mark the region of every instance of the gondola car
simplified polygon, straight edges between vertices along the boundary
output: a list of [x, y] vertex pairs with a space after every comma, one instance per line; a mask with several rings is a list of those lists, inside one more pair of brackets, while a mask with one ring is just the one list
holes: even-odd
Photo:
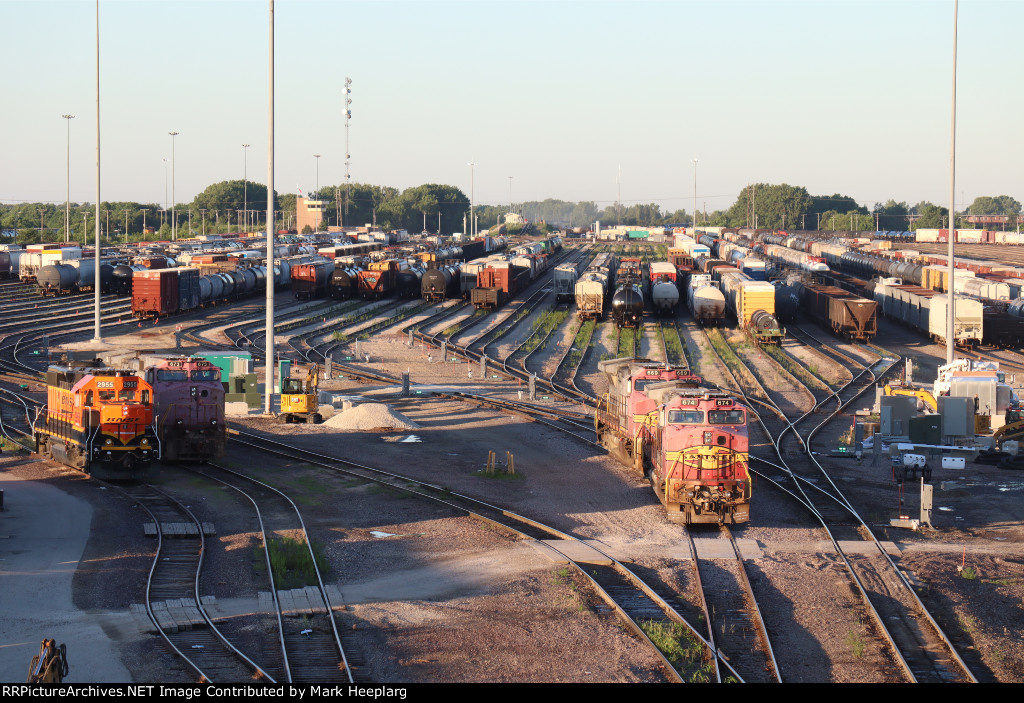
[[160, 445], [154, 425], [153, 390], [147, 382], [130, 371], [121, 371], [105, 366], [99, 359], [88, 362], [69, 362], [65, 365], [51, 366], [46, 373], [47, 403], [34, 423], [33, 430], [36, 451], [62, 463], [102, 479], [138, 479], [148, 476], [151, 462], [160, 458]]

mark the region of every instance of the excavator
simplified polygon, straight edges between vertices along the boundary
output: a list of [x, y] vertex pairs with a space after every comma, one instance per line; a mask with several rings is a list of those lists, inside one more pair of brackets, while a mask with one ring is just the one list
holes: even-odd
[[291, 423], [304, 422], [308, 424], [317, 424], [323, 421], [322, 415], [318, 412], [319, 406], [319, 396], [318, 392], [320, 369], [318, 364], [312, 364], [307, 370], [306, 379], [291, 378], [283, 379], [281, 387], [281, 413], [278, 419], [285, 423]]
[[933, 413], [938, 411], [938, 405], [935, 398], [931, 392], [911, 386], [895, 383], [890, 384], [886, 384], [884, 388], [884, 393], [889, 396], [898, 395], [915, 397], [930, 409]]
[[1008, 408], [1006, 414], [1006, 423], [992, 434], [997, 449], [1001, 449], [1004, 442], [1011, 441], [1019, 441], [1024, 439], [1024, 410], [1017, 408]]

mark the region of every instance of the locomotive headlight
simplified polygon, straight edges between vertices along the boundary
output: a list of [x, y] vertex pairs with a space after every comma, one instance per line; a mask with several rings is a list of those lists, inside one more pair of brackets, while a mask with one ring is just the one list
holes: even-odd
[[144, 445], [148, 445], [148, 439], [144, 438], [141, 440], [141, 444]]
[[112, 444], [112, 440], [108, 438], [105, 440], [105, 444], [108, 445]]

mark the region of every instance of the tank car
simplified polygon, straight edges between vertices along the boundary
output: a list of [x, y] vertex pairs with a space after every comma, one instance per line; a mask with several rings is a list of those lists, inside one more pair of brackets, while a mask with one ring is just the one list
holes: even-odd
[[154, 427], [153, 390], [147, 382], [130, 371], [119, 371], [108, 367], [98, 360], [51, 366], [46, 373], [47, 405], [32, 427], [36, 452], [101, 479], [137, 479], [147, 475], [152, 461], [160, 458], [160, 443]]
[[598, 435], [603, 445], [624, 464], [650, 480], [671, 521], [683, 524], [700, 523], [742, 523], [748, 521], [751, 498], [751, 481], [748, 473], [749, 451], [746, 408], [729, 395], [703, 385], [700, 378], [689, 374], [685, 368], [670, 367], [647, 360], [616, 359], [599, 362], [599, 369], [607, 377], [609, 392], [599, 401], [595, 419]]
[[432, 265], [423, 274], [421, 280], [421, 297], [429, 302], [439, 302], [448, 297], [453, 297], [459, 294], [460, 269], [458, 266], [448, 265], [436, 266]]
[[612, 316], [617, 326], [631, 328], [639, 327], [642, 322], [644, 307], [644, 297], [640, 283], [629, 280], [619, 282], [612, 297]]
[[411, 298], [418, 297], [422, 291], [422, 277], [426, 269], [418, 262], [406, 267], [400, 268], [396, 275], [396, 289], [397, 293], [400, 298]]
[[167, 460], [185, 460], [204, 461], [221, 458], [224, 454], [226, 442], [225, 393], [218, 368], [206, 359], [195, 357], [173, 357], [158, 359], [145, 370], [145, 377], [154, 392], [153, 410], [163, 458]]
[[687, 287], [687, 305], [695, 320], [702, 325], [719, 325], [724, 317], [726, 308], [724, 295], [708, 274], [694, 273], [690, 277]]
[[343, 265], [338, 267], [331, 273], [328, 284], [328, 290], [331, 298], [339, 300], [343, 300], [351, 298], [357, 294], [358, 290], [358, 276], [362, 268], [355, 265]]

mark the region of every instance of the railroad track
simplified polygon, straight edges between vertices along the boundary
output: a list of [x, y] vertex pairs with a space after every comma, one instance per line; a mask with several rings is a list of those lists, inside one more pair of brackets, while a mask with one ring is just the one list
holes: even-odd
[[[274, 440], [251, 433], [231, 430], [234, 440], [252, 448], [387, 486], [392, 489], [433, 501], [465, 513], [537, 544], [538, 548], [548, 552], [553, 560], [570, 565], [594, 587], [609, 609], [617, 614], [626, 626], [655, 651], [664, 663], [666, 674], [670, 680], [680, 681], [700, 670], [712, 659], [717, 657], [724, 662], [724, 656], [714, 650], [706, 639], [667, 600], [626, 566], [595, 546], [536, 520], [414, 478], [347, 461], [336, 457], [287, 446]], [[660, 618], [684, 628], [701, 647], [700, 655], [675, 667], [651, 641], [643, 623], [659, 619], [655, 614], [660, 611]], [[738, 680], [743, 679], [725, 663], [722, 667]]]
[[[768, 398], [780, 420], [772, 431], [765, 427], [765, 432], [801, 501], [821, 524], [846, 568], [852, 584], [871, 616], [879, 636], [883, 638], [908, 681], [919, 682], [977, 681], [934, 618], [921, 602], [908, 579], [898, 567], [864, 521], [830, 478], [811, 450], [812, 437], [833, 417], [867, 390], [895, 360], [881, 369], [881, 361], [872, 368], [863, 363], [849, 383], [820, 397], [807, 389], [815, 401], [812, 410], [791, 421], [776, 404], [771, 392], [761, 386], [760, 391]], [[811, 417], [814, 410], [825, 404], [835, 402], [836, 408], [826, 419], [802, 433], [796, 427]], [[804, 460], [787, 460], [782, 445], [789, 433], [800, 446]], [[810, 492], [804, 487], [811, 482], [819, 482], [824, 478], [829, 484], [825, 492]], [[869, 552], [861, 552], [854, 545], [865, 542], [872, 546]]]
[[131, 499], [147, 513], [152, 521], [151, 529], [157, 541], [154, 558], [147, 580], [145, 595], [146, 610], [155, 628], [174, 653], [192, 669], [201, 681], [220, 683], [262, 680], [272, 684], [276, 681], [231, 643], [216, 627], [205, 608], [199, 593], [199, 584], [205, 548], [205, 526], [180, 502], [148, 485], [120, 486], [105, 484]]

